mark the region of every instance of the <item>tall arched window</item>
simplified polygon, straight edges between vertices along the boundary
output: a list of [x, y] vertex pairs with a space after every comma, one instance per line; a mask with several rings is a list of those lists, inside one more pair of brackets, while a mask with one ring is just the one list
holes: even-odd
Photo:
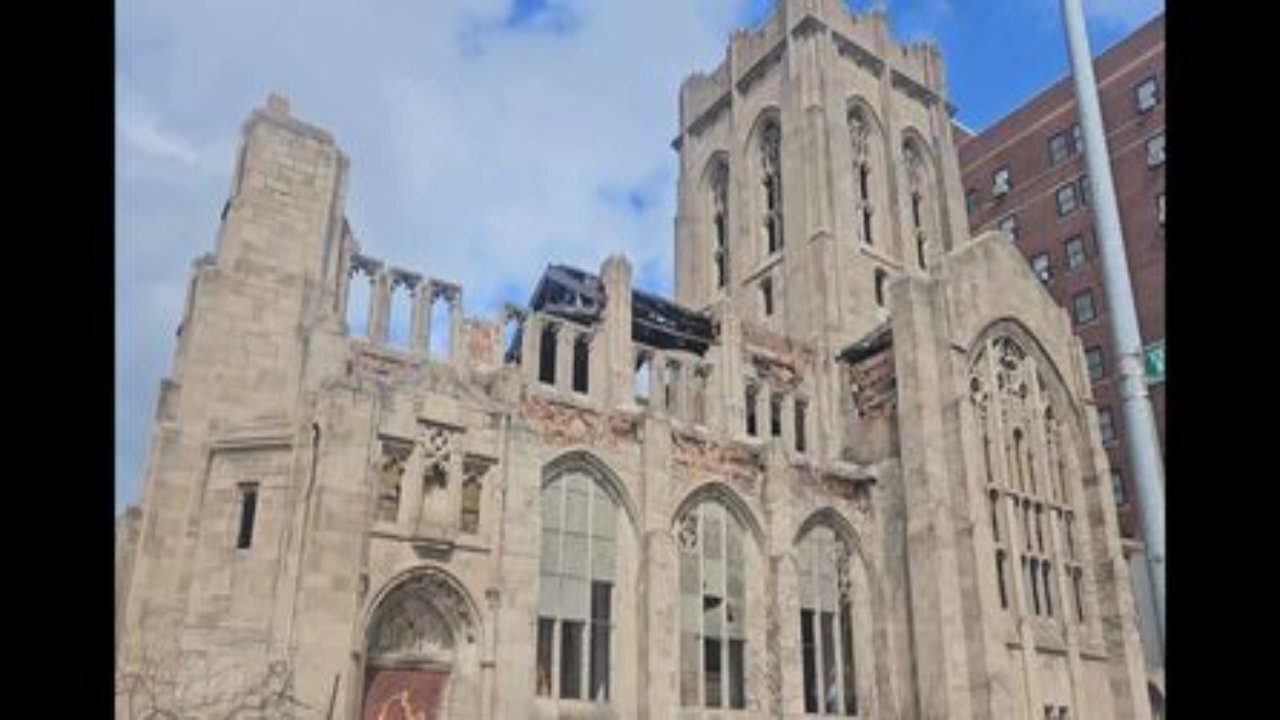
[[704, 501], [686, 511], [678, 520], [676, 528], [680, 559], [680, 696], [682, 706], [745, 709], [746, 612], [744, 530], [736, 518], [718, 502]]
[[858, 105], [852, 105], [848, 111], [847, 120], [851, 142], [855, 185], [855, 205], [859, 221], [859, 228], [862, 241], [869, 246], [874, 244], [872, 216], [874, 207], [871, 191], [871, 155], [870, 140], [872, 133], [871, 123], [864, 109]]
[[849, 546], [828, 527], [819, 525], [805, 534], [798, 547], [800, 621], [805, 713], [835, 716], [856, 716], [858, 702], [855, 678], [854, 638], [852, 602], [851, 555]]
[[537, 695], [600, 702], [610, 699], [612, 613], [616, 558], [616, 504], [595, 478], [584, 471], [570, 471], [556, 477], [543, 488], [541, 498], [542, 522], [541, 561], [537, 639]]
[[[1017, 589], [1015, 613], [1050, 618], [1059, 623], [1082, 622], [1084, 560], [1076, 550], [1075, 508], [1070, 488], [1078, 488], [1078, 469], [1070, 461], [1076, 446], [1069, 415], [1062, 412], [1069, 398], [1060, 377], [1027, 339], [1002, 331], [979, 344], [971, 364], [970, 396], [986, 468], [982, 468], [991, 512], [996, 578], [1000, 608], [1010, 608], [1009, 593]], [[1074, 599], [1077, 612], [1068, 609]]]
[[927, 158], [915, 139], [909, 137], [903, 144], [903, 155], [908, 181], [908, 195], [911, 209], [912, 231], [915, 242], [917, 259], [920, 269], [926, 269], [926, 246], [930, 239], [931, 228], [930, 185], [931, 175]]
[[728, 164], [721, 160], [712, 169], [710, 181], [712, 219], [713, 255], [717, 288], [724, 288], [728, 284], [729, 272], [729, 250], [727, 242], [728, 202]]
[[762, 167], [761, 177], [764, 209], [763, 223], [767, 241], [767, 249], [770, 254], [781, 250], [784, 244], [783, 231], [782, 180], [780, 158], [780, 129], [776, 120], [771, 118], [765, 121], [760, 133], [760, 151]]

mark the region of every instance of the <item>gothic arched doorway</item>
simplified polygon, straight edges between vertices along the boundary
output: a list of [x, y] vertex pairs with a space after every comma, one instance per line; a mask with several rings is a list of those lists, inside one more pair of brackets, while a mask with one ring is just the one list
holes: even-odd
[[368, 627], [361, 720], [440, 720], [457, 715], [452, 710], [459, 705], [470, 706], [475, 683], [467, 669], [474, 664], [475, 639], [469, 604], [452, 582], [435, 572], [407, 580], [386, 594], [379, 604]]

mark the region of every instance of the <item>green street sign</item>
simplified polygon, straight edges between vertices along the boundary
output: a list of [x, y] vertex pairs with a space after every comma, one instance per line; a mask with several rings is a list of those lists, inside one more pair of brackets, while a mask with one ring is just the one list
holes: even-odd
[[1145, 372], [1148, 384], [1159, 384], [1165, 380], [1165, 353], [1164, 340], [1146, 346], [1144, 353]]

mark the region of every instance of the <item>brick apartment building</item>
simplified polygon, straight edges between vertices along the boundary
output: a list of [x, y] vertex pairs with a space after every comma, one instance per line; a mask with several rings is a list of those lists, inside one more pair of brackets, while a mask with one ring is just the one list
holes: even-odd
[[[1069, 312], [1086, 351], [1104, 444], [1110, 461], [1120, 527], [1132, 553], [1140, 552], [1141, 529], [1126, 442], [1116, 357], [1109, 328], [1100, 261], [1089, 202], [1090, 191], [1072, 80], [1068, 74], [978, 134], [955, 127], [970, 226], [974, 233], [992, 229], [1006, 230], [1051, 294]], [[1094, 67], [1144, 349], [1144, 359], [1162, 447], [1165, 435], [1163, 354], [1165, 324], [1165, 17], [1160, 14], [1095, 58]], [[1137, 587], [1147, 582], [1143, 562], [1131, 562]], [[1139, 587], [1140, 604], [1147, 588]]]

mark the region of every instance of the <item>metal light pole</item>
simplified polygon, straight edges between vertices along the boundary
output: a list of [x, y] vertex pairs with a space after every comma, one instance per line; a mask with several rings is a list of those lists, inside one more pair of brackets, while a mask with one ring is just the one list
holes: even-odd
[[1080, 121], [1085, 143], [1085, 155], [1093, 199], [1092, 206], [1101, 255], [1104, 292], [1107, 301], [1109, 323], [1119, 360], [1120, 382], [1129, 456], [1134, 471], [1160, 646], [1163, 655], [1165, 629], [1165, 566], [1164, 473], [1155, 420], [1146, 385], [1142, 357], [1142, 346], [1112, 177], [1092, 63], [1080, 0], [1061, 0]]

